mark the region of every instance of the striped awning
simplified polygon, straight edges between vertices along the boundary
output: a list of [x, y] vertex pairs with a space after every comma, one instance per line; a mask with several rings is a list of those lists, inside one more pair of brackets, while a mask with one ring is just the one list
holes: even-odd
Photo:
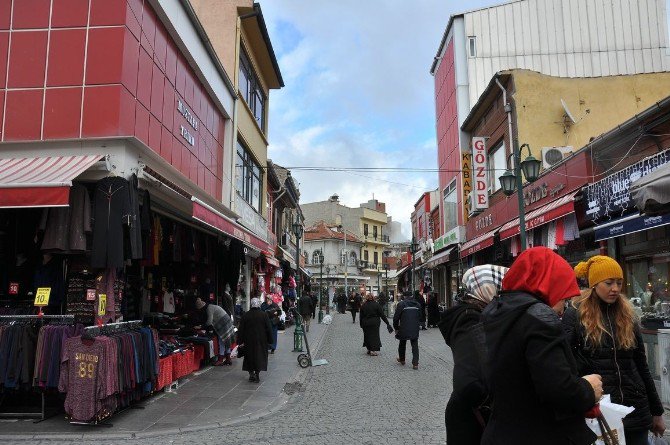
[[[526, 230], [530, 230], [548, 223], [574, 212], [574, 199], [577, 192], [566, 195], [552, 202], [527, 213], [525, 217], [526, 226]], [[500, 239], [503, 240], [510, 238], [520, 233], [520, 224], [519, 217], [503, 225], [500, 229]]]
[[462, 244], [460, 248], [460, 254], [462, 259], [478, 251], [489, 247], [493, 245], [494, 241], [495, 234], [498, 229], [494, 229]]
[[64, 207], [69, 205], [69, 190], [74, 179], [103, 157], [99, 155], [85, 155], [13, 158], [0, 158], [0, 208], [55, 207]]

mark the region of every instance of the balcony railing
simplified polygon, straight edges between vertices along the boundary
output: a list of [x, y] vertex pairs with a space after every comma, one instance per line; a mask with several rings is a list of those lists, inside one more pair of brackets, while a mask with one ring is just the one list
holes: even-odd
[[368, 241], [380, 243], [390, 243], [390, 237], [387, 235], [382, 235], [366, 234], [368, 235], [364, 235], [365, 241]]

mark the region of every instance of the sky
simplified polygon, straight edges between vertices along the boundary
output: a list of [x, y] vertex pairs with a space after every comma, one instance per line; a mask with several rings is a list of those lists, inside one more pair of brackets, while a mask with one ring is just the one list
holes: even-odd
[[[434, 83], [429, 71], [451, 14], [502, 2], [495, 0], [259, 0], [285, 85], [281, 90], [271, 90], [269, 100], [269, 159], [287, 168], [308, 166], [354, 168], [367, 167], [437, 168], [434, 101]], [[414, 204], [424, 192], [437, 188], [437, 172], [339, 172], [309, 171], [292, 168], [292, 174], [299, 184], [302, 203], [322, 201], [337, 193], [342, 204], [353, 207], [374, 198], [386, 203], [387, 213], [402, 223], [404, 239], [411, 238], [410, 217]]]

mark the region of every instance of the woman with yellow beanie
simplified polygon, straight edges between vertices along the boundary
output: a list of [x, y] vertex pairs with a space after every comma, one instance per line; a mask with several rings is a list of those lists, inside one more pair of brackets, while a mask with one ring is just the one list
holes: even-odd
[[623, 272], [621, 267], [613, 258], [599, 255], [578, 264], [574, 269], [577, 277], [588, 281], [589, 287], [564, 314], [563, 325], [578, 362], [580, 375], [597, 374], [602, 375], [603, 393], [611, 395], [612, 402], [635, 407], [634, 411], [623, 419], [626, 445], [648, 445], [648, 431], [658, 435], [664, 434], [663, 408], [648, 367], [639, 325], [630, 302], [621, 292], [623, 284]]

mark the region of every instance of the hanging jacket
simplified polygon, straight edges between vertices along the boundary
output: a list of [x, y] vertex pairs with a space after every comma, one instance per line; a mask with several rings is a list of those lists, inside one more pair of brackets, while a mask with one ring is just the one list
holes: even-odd
[[120, 177], [107, 177], [100, 180], [96, 185], [94, 195], [94, 217], [93, 240], [91, 259], [91, 266], [95, 268], [103, 268], [122, 267], [124, 262], [124, 226], [128, 227], [131, 212], [129, 186], [128, 181]]
[[578, 310], [573, 307], [569, 308], [564, 315], [562, 322], [567, 338], [576, 358], [581, 375], [601, 374], [604, 394], [610, 394], [613, 403], [635, 407], [634, 411], [623, 419], [624, 427], [628, 430], [647, 430], [652, 428], [652, 416], [661, 416], [664, 410], [648, 367], [643, 341], [638, 324], [635, 328], [636, 347], [627, 350], [621, 349], [616, 343], [616, 328], [609, 304], [601, 302], [600, 306], [605, 329], [613, 335], [604, 334], [600, 346], [587, 345], [585, 329], [579, 320]]

